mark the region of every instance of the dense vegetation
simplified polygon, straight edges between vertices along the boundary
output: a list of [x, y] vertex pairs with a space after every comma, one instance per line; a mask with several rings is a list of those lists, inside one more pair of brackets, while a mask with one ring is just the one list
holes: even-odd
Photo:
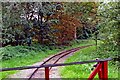
[[116, 55], [117, 58], [119, 49], [120, 41], [119, 37], [120, 38], [119, 36], [120, 32], [119, 22], [120, 18], [120, 14], [117, 13], [120, 11], [120, 8], [119, 10], [120, 5], [119, 5], [120, 3], [118, 2], [114, 3], [116, 2], [111, 2], [109, 3], [104, 3], [100, 4], [100, 8], [98, 10], [98, 14], [101, 20], [99, 24], [98, 23], [99, 32], [98, 36], [100, 40], [102, 40], [104, 43], [101, 47], [102, 50], [101, 51], [105, 53], [107, 54], [105, 55], [111, 55], [112, 58], [114, 54], [115, 55]]
[[[82, 50], [78, 52], [73, 56], [69, 58], [66, 62], [70, 62], [79, 61], [89, 60], [99, 58], [103, 59], [106, 58], [110, 57], [114, 59], [113, 60], [109, 62], [109, 75], [108, 73], [109, 78], [114, 78], [118, 79], [119, 59], [120, 61], [119, 56], [120, 56], [119, 53], [119, 47], [120, 41], [119, 37], [120, 31], [119, 22], [120, 18], [120, 14], [118, 14], [120, 10], [119, 7], [120, 7], [119, 2], [110, 2], [108, 3], [100, 3], [97, 11], [98, 19], [100, 19], [99, 23], [96, 25], [96, 29], [97, 29], [93, 37], [92, 38], [96, 39], [94, 40], [99, 39], [101, 42], [102, 40], [102, 43], [98, 45], [97, 46], [97, 48], [93, 47], [87, 48]], [[90, 73], [91, 73], [91, 69], [93, 65], [94, 64], [87, 64], [89, 65], [84, 64], [86, 65], [70, 66], [62, 69], [61, 73], [62, 77], [69, 78], [88, 78]], [[96, 43], [97, 45], [97, 41], [96, 40]], [[65, 74], [67, 75], [64, 75]], [[72, 76], [69, 76], [70, 75]]]
[[[95, 25], [97, 21], [95, 16], [97, 12], [97, 4], [93, 2], [93, 3], [69, 3], [45, 2], [39, 2], [41, 3], [35, 2], [17, 3], [9, 3], [5, 2], [7, 3], [2, 3], [2, 22], [3, 20], [2, 29], [2, 40], [1, 38], [0, 43], [2, 46], [11, 45], [23, 45], [27, 44], [30, 45], [32, 41], [34, 41], [43, 44], [49, 44], [53, 45], [57, 44], [60, 45], [69, 44], [69, 40], [70, 41], [77, 38], [84, 39], [85, 39], [91, 36], [89, 35], [94, 32]], [[74, 7], [70, 9], [69, 8], [69, 7]], [[81, 8], [76, 8], [79, 7]]]
[[[29, 65], [41, 60], [50, 55], [57, 53], [57, 52], [65, 49], [69, 49], [75, 47], [90, 44], [96, 44], [96, 48], [95, 46], [81, 50], [81, 51], [76, 53], [74, 56], [69, 58], [66, 62], [88, 60], [98, 58], [105, 58], [112, 57], [113, 59], [114, 60], [109, 63], [109, 77], [114, 78], [118, 77], [117, 73], [118, 73], [117, 69], [118, 69], [119, 54], [120, 36], [120, 25], [119, 27], [120, 21], [120, 2], [87, 2], [79, 2], [81, 3], [73, 2], [68, 3], [60, 2], [23, 2], [19, 3], [15, 2], [8, 2], [4, 3], [0, 3], [2, 4], [2, 24], [0, 24], [2, 27], [0, 29], [2, 37], [0, 37], [0, 45], [3, 45], [0, 49], [0, 59], [2, 62], [2, 67], [13, 67], [20, 66]], [[74, 77], [78, 78], [80, 77], [84, 78], [89, 76], [87, 75], [90, 74], [92, 64], [88, 65], [71, 66], [63, 69], [61, 74], [62, 74], [63, 77], [70, 77], [69, 73], [73, 72], [72, 78]], [[5, 73], [7, 72], [3, 73], [3, 77], [5, 77], [11, 74], [15, 73], [16, 72]], [[80, 74], [78, 71], [78, 68], [81, 69]], [[89, 39], [91, 41], [86, 41]], [[84, 73], [82, 75], [81, 72], [82, 72]], [[67, 75], [63, 75], [64, 74], [69, 74]], [[90, 69], [88, 70], [85, 69]]]

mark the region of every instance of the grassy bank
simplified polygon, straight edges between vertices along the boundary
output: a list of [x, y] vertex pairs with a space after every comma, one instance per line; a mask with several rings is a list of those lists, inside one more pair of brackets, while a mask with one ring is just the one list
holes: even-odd
[[[76, 65], [72, 66], [68, 66], [61, 69], [61, 76], [64, 78], [88, 78], [90, 74], [92, 71], [91, 69], [95, 63], [89, 63], [91, 64]], [[100, 54], [96, 52], [96, 47], [94, 46], [87, 48], [81, 50], [77, 52], [72, 56], [66, 60], [66, 63], [72, 62], [83, 61], [88, 60], [92, 60], [98, 58], [99, 58], [101, 57], [97, 54]], [[113, 63], [111, 60], [109, 63], [108, 69], [109, 67], [109, 73], [108, 74], [109, 78], [118, 78], [118, 69], [117, 65], [113, 64]], [[98, 77], [97, 75], [96, 78]]]
[[[94, 40], [80, 40], [76, 41], [72, 41], [70, 46], [42, 46], [38, 44], [33, 44], [31, 47], [27, 46], [8, 46], [1, 48], [0, 49], [0, 53], [2, 61], [0, 64], [2, 64], [1, 67], [6, 68], [15, 67], [22, 66], [31, 65], [42, 60], [47, 57], [54, 54], [60, 52], [58, 51], [66, 50], [80, 46], [89, 45], [89, 44], [93, 44], [95, 43]], [[0, 73], [1, 77], [0, 78], [4, 78], [8, 76], [9, 75], [16, 73], [18, 71], [11, 71], [7, 72], [2, 72]]]
[[[13, 58], [9, 60], [2, 61], [2, 66], [3, 68], [14, 67], [22, 66], [31, 65], [42, 60], [50, 55], [57, 53], [59, 50], [57, 49], [51, 50], [47, 49], [49, 50], [38, 52], [36, 52], [32, 51], [28, 53], [29, 55], [22, 57]], [[1, 74], [1, 78], [4, 78], [11, 74], [13, 74], [17, 72], [18, 71], [10, 71], [8, 72], [4, 72], [0, 73]]]

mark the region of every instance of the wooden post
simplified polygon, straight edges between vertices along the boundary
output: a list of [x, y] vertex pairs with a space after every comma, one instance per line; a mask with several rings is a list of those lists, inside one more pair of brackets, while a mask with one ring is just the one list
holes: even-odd
[[97, 50], [97, 43], [98, 45], [97, 40], [97, 32], [96, 31], [95, 36], [96, 48], [96, 52]]
[[77, 39], [77, 31], [75, 26], [74, 35], [74, 39]]
[[49, 67], [45, 67], [45, 80], [49, 80]]

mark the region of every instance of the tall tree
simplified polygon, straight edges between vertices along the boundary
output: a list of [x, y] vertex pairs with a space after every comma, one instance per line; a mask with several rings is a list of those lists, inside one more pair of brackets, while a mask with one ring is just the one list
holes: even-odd
[[119, 23], [120, 17], [120, 13], [119, 15], [120, 9], [118, 8], [120, 8], [119, 4], [120, 6], [120, 3], [118, 2], [111, 2], [107, 3], [101, 3], [98, 10], [98, 15], [101, 19], [101, 22], [99, 23], [100, 29], [100, 36], [103, 41], [105, 44], [106, 45], [112, 45], [107, 47], [111, 47], [111, 50], [118, 49], [116, 48], [119, 44], [119, 39], [120, 41], [119, 37], [120, 31]]
[[77, 27], [77, 38], [81, 38], [79, 39], [83, 38], [81, 39], [87, 38], [91, 36], [91, 33], [95, 32], [94, 31], [94, 29], [98, 21], [97, 17], [96, 17], [98, 5], [98, 3], [92, 2], [72, 2], [70, 3], [66, 3], [64, 4], [65, 10], [66, 13], [72, 15], [74, 17], [78, 18], [80, 21], [82, 25], [82, 26]]
[[49, 22], [50, 24], [49, 16], [50, 18], [50, 15], [54, 13], [56, 9], [57, 3], [43, 2], [27, 2], [23, 3], [22, 1], [22, 3], [12, 2], [5, 2], [7, 3], [2, 3], [2, 11], [3, 9], [2, 16], [3, 21], [2, 34], [2, 43], [7, 45], [8, 44], [14, 42], [16, 43], [16, 45], [23, 43], [28, 41], [29, 42], [30, 37], [35, 36], [37, 36], [37, 38], [39, 42], [43, 42], [43, 40], [47, 38], [48, 39], [53, 42], [54, 39], [50, 37], [52, 36], [48, 35], [53, 33], [52, 32]]

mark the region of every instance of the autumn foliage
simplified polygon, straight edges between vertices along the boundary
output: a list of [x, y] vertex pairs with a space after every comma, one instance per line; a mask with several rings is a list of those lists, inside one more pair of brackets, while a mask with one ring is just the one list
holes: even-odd
[[[42, 44], [49, 44], [65, 45], [69, 43], [69, 41], [73, 40], [77, 38], [80, 39], [84, 39], [80, 36], [82, 35], [83, 36], [87, 34], [91, 34], [88, 27], [93, 27], [96, 25], [97, 21], [95, 16], [96, 14], [96, 8], [94, 4], [95, 3], [71, 3], [53, 2], [44, 2], [40, 3], [34, 2], [31, 3], [27, 2], [28, 3], [21, 3], [23, 4], [17, 3], [11, 3], [5, 4], [7, 3], [2, 4], [3, 8], [3, 12], [2, 13], [4, 25], [3, 27], [4, 27], [2, 31], [2, 40], [0, 41], [1, 43], [6, 45], [11, 44], [15, 42], [15, 45], [27, 44], [30, 41], [36, 42]], [[84, 27], [88, 29], [83, 29]], [[89, 37], [84, 36], [87, 38]], [[30, 39], [32, 40], [27, 40]]]
[[71, 16], [62, 12], [58, 12], [54, 15], [50, 17], [53, 18], [54, 18], [59, 20], [58, 24], [52, 24], [53, 28], [59, 30], [53, 35], [57, 37], [56, 39], [57, 43], [57, 44], [61, 45], [62, 43], [63, 45], [68, 44], [69, 41], [76, 39], [76, 28], [80, 26], [81, 26], [80, 21], [74, 17]]

